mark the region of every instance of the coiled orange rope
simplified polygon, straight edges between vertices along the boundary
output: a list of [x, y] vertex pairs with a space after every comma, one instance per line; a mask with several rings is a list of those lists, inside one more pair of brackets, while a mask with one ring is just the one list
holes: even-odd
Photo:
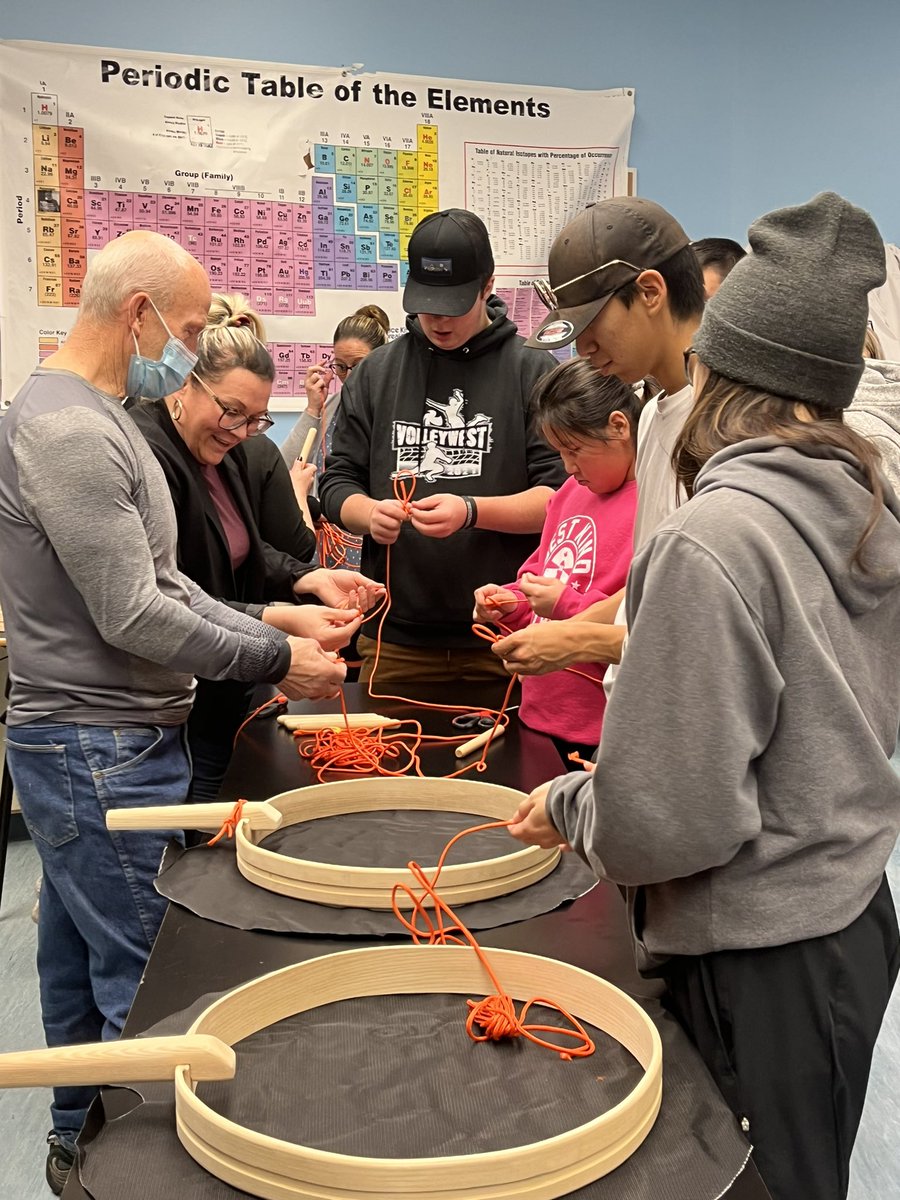
[[[536, 996], [523, 1003], [518, 1013], [514, 1001], [503, 989], [485, 953], [469, 929], [437, 892], [437, 885], [447, 857], [455, 843], [468, 834], [495, 828], [506, 828], [511, 822], [500, 821], [478, 825], [459, 832], [446, 844], [431, 879], [416, 862], [406, 864], [422, 891], [418, 893], [404, 883], [395, 884], [392, 894], [392, 904], [395, 915], [417, 944], [440, 945], [452, 944], [468, 945], [473, 949], [495, 988], [495, 993], [479, 1001], [467, 1000], [469, 1013], [466, 1024], [468, 1036], [476, 1042], [521, 1037], [557, 1053], [565, 1061], [593, 1054], [596, 1046], [579, 1020], [551, 999]], [[557, 1011], [569, 1023], [569, 1028], [527, 1022], [528, 1014], [537, 1005]], [[551, 1041], [540, 1034], [551, 1034], [572, 1040], [575, 1045], [568, 1047]], [[412, 905], [412, 916], [408, 917], [401, 908], [398, 897], [403, 894]], [[434, 915], [426, 908], [426, 899], [431, 899]]]

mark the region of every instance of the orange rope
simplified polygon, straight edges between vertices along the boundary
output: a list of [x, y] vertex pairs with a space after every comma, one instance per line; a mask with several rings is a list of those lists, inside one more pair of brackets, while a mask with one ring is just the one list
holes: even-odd
[[244, 806], [247, 802], [245, 799], [239, 799], [236, 803], [231, 813], [226, 819], [219, 831], [215, 835], [207, 844], [208, 848], [214, 845], [224, 838], [233, 839], [235, 835], [237, 825], [241, 817]]
[[581, 765], [586, 772], [590, 772], [594, 771], [596, 767], [596, 763], [586, 760], [575, 752], [570, 752], [567, 756], [568, 760], [576, 764]]
[[[541, 997], [534, 997], [525, 1002], [517, 1014], [514, 1000], [504, 991], [485, 954], [472, 933], [437, 892], [437, 885], [447, 857], [454, 844], [467, 834], [495, 828], [506, 828], [511, 822], [499, 821], [479, 825], [461, 831], [448, 842], [430, 879], [418, 864], [412, 861], [406, 864], [422, 891], [418, 894], [405, 884], [397, 882], [392, 891], [392, 904], [395, 915], [417, 944], [440, 945], [454, 944], [471, 946], [495, 988], [495, 993], [479, 1001], [467, 1000], [469, 1011], [465, 1029], [471, 1039], [477, 1042], [522, 1036], [537, 1045], [555, 1051], [565, 1061], [594, 1054], [595, 1045], [580, 1021], [554, 1001]], [[537, 1005], [556, 1010], [571, 1025], [568, 1029], [526, 1022], [530, 1010]], [[569, 1049], [545, 1038], [540, 1034], [552, 1034], [573, 1040], [575, 1044]], [[402, 910], [397, 897], [402, 893], [412, 904], [411, 919]], [[434, 910], [433, 918], [426, 906], [426, 898], [431, 900]]]
[[321, 565], [331, 568], [341, 568], [347, 563], [349, 551], [361, 549], [362, 538], [352, 534], [338, 526], [322, 519], [317, 523], [316, 536], [317, 557]]
[[274, 704], [284, 704], [288, 703], [288, 698], [284, 695], [279, 693], [265, 702], [248, 715], [238, 728], [235, 734], [233, 742], [233, 750], [236, 749], [238, 740], [245, 727], [263, 711], [270, 706]]

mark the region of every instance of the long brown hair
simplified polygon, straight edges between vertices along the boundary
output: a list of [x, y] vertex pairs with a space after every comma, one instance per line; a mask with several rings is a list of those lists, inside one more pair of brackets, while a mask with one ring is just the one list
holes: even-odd
[[803, 405], [814, 420], [805, 420], [798, 414], [796, 402], [753, 389], [711, 371], [695, 397], [694, 405], [673, 450], [672, 461], [677, 479], [689, 497], [693, 495], [695, 482], [700, 469], [713, 454], [726, 447], [751, 438], [771, 436], [803, 453], [814, 454], [817, 448], [824, 445], [844, 450], [856, 458], [872, 495], [872, 502], [867, 520], [855, 548], [850, 564], [866, 571], [861, 555], [883, 512], [884, 491], [879, 474], [881, 456], [876, 445], [844, 424], [842, 410], [821, 408], [807, 402]]

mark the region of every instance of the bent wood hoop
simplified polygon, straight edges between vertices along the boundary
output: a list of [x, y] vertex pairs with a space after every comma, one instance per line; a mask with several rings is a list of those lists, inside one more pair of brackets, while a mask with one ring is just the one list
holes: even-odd
[[[235, 832], [237, 868], [248, 881], [278, 894], [338, 907], [391, 909], [394, 884], [418, 887], [410, 871], [399, 867], [342, 866], [286, 856], [257, 844], [273, 829], [336, 815], [368, 811], [409, 810], [471, 813], [493, 820], [510, 820], [526, 794], [492, 783], [460, 779], [366, 777], [351, 780], [312, 785], [281, 793], [262, 803], [245, 804]], [[448, 863], [440, 877], [440, 895], [451, 906], [497, 897], [524, 888], [548, 875], [560, 861], [560, 848], [544, 849], [534, 846], [512, 850], [506, 855], [460, 864]], [[217, 831], [234, 811], [229, 803], [109, 810], [106, 825], [111, 829], [190, 828]], [[411, 901], [400, 891], [397, 901], [401, 907], [411, 907]]]
[[[179, 1065], [175, 1071], [177, 1135], [190, 1155], [213, 1175], [264, 1200], [510, 1200], [553, 1200], [614, 1170], [642, 1143], [656, 1119], [662, 1096], [662, 1051], [658, 1032], [646, 1013], [629, 997], [609, 983], [571, 965], [515, 951], [490, 950], [491, 963], [509, 994], [520, 1000], [534, 994], [549, 994], [571, 1013], [615, 1037], [645, 1069], [641, 1081], [618, 1105], [583, 1125], [542, 1141], [500, 1151], [432, 1158], [378, 1159], [340, 1154], [303, 1147], [245, 1129], [211, 1110], [196, 1095], [190, 1069]], [[230, 1045], [290, 1015], [356, 996], [434, 993], [483, 994], [489, 982], [476, 956], [467, 948], [435, 946], [362, 949], [325, 956], [263, 976], [216, 1001], [194, 1023], [189, 1033], [211, 1035]]]
[[[476, 814], [494, 820], [510, 820], [525, 794], [499, 785], [477, 781], [409, 777], [367, 778], [307, 786], [271, 797], [267, 803], [282, 813], [282, 828], [301, 822], [347, 813], [389, 810], [447, 811]], [[251, 824], [240, 821], [236, 832], [237, 866], [242, 875], [250, 881], [280, 894], [333, 906], [390, 909], [394, 884], [418, 887], [411, 873], [403, 867], [340, 866], [282, 855], [258, 845], [264, 834], [257, 833]], [[560, 848], [526, 847], [495, 858], [445, 866], [440, 878], [440, 895], [450, 905], [464, 904], [508, 894], [540, 880], [554, 869], [560, 858]], [[409, 898], [398, 892], [398, 904], [409, 908]]]

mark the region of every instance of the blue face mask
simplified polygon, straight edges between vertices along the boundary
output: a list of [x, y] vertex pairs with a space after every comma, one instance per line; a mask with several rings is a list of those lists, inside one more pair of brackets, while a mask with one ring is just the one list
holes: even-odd
[[130, 398], [139, 397], [150, 399], [160, 399], [177, 391], [183, 386], [198, 360], [180, 339], [174, 337], [151, 299], [150, 303], [169, 337], [160, 359], [154, 360], [141, 355], [137, 339], [132, 331], [136, 351], [129, 360], [126, 384], [126, 396]]

